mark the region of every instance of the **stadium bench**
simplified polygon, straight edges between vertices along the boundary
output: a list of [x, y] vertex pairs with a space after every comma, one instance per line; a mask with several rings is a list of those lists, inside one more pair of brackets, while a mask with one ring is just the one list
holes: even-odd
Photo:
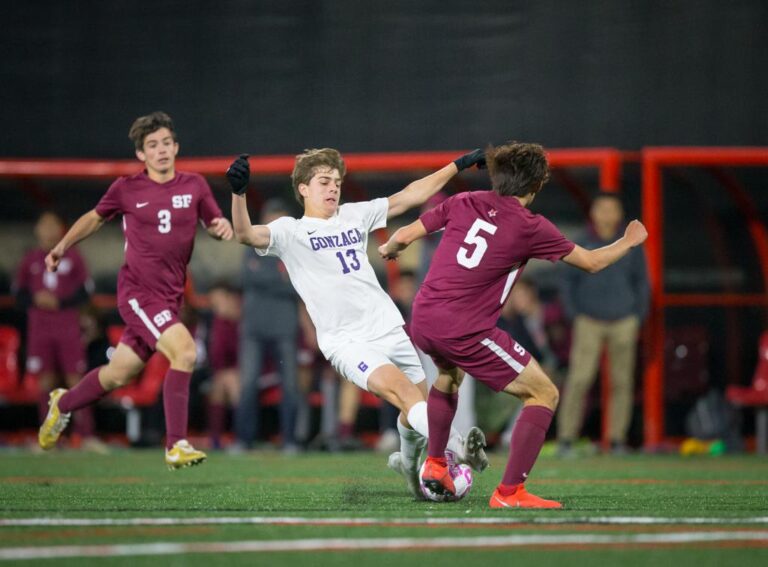
[[768, 454], [768, 330], [761, 335], [759, 342], [759, 357], [751, 386], [729, 386], [726, 391], [726, 398], [735, 405], [743, 407], [754, 407], [756, 417], [756, 433], [757, 437], [756, 452], [760, 454]]

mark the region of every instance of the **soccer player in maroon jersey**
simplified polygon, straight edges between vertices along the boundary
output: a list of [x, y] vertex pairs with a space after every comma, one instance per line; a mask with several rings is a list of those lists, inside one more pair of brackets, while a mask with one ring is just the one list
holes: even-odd
[[198, 222], [202, 222], [211, 236], [217, 239], [230, 240], [233, 234], [231, 225], [223, 216], [205, 180], [198, 174], [175, 171], [175, 160], [179, 147], [171, 118], [166, 113], [157, 112], [136, 119], [128, 135], [134, 143], [136, 156], [146, 167], [141, 173], [117, 179], [95, 207], [78, 220], [45, 259], [48, 271], [57, 272], [69, 247], [98, 231], [107, 220], [121, 214], [125, 241], [125, 261], [118, 275], [118, 309], [127, 326], [109, 363], [88, 373], [78, 385], [70, 390], [58, 389], [51, 393], [48, 414], [39, 432], [39, 444], [45, 449], [52, 448], [68, 422], [71, 412], [94, 403], [111, 391], [126, 384], [142, 370], [155, 349], [165, 355], [171, 363], [162, 388], [166, 422], [166, 464], [173, 469], [205, 461], [206, 455], [192, 447], [186, 440], [190, 378], [196, 359], [195, 342], [187, 328], [180, 322], [178, 315]]
[[538, 456], [558, 402], [558, 390], [534, 358], [510, 336], [496, 327], [501, 308], [517, 279], [530, 259], [560, 260], [591, 273], [598, 272], [614, 263], [647, 238], [645, 227], [636, 219], [629, 224], [623, 237], [612, 244], [595, 250], [587, 250], [571, 242], [546, 218], [527, 210], [550, 176], [544, 149], [536, 144], [510, 143], [485, 150], [493, 190], [458, 194], [424, 214], [416, 221], [396, 231], [378, 251], [386, 259], [395, 259], [410, 243], [442, 228], [444, 234], [432, 260], [428, 274], [414, 301], [410, 331], [414, 343], [433, 358], [441, 373], [428, 395], [429, 453], [422, 479], [433, 491], [454, 494], [454, 487], [444, 459], [445, 439], [456, 410], [458, 388], [465, 371], [497, 392], [501, 391], [518, 397], [525, 404], [512, 433], [509, 460], [501, 482], [488, 502], [492, 508], [562, 508], [559, 502], [543, 499], [526, 492], [524, 484]]
[[[41, 394], [39, 402], [40, 419], [44, 418], [48, 409], [49, 391], [62, 382], [71, 387], [77, 384], [86, 368], [85, 347], [80, 338], [79, 308], [89, 300], [92, 284], [85, 262], [76, 248], [70, 248], [62, 258], [59, 271], [54, 273], [46, 272], [45, 257], [61, 238], [65, 230], [65, 223], [59, 215], [51, 211], [45, 211], [39, 217], [34, 228], [37, 246], [26, 254], [19, 265], [13, 285], [14, 294], [20, 307], [27, 311], [27, 370], [37, 376]], [[92, 411], [82, 411], [75, 421], [75, 432], [82, 437], [85, 449], [104, 450], [94, 436], [94, 424]]]

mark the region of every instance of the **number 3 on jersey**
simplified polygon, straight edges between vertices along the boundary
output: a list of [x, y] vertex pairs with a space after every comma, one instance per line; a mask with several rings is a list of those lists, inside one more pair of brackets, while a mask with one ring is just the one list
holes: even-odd
[[460, 247], [456, 257], [459, 264], [470, 269], [476, 268], [480, 263], [483, 256], [487, 250], [488, 246], [486, 238], [478, 233], [483, 232], [494, 235], [498, 227], [487, 222], [481, 219], [476, 219], [472, 226], [469, 230], [464, 240], [467, 244], [474, 245], [474, 249], [471, 251], [464, 247]]
[[171, 214], [169, 210], [165, 209], [158, 211], [159, 222], [158, 227], [158, 231], [163, 234], [168, 234], [171, 230]]

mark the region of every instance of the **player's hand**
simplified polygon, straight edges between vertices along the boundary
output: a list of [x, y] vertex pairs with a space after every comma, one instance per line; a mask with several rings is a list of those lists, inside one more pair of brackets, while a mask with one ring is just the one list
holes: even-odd
[[624, 237], [632, 247], [642, 244], [647, 239], [648, 235], [647, 230], [641, 222], [637, 220], [633, 220], [628, 225], [625, 231]]
[[230, 166], [226, 172], [226, 176], [231, 186], [233, 194], [242, 195], [246, 193], [250, 176], [250, 168], [248, 160], [249, 154], [241, 154]]
[[33, 295], [33, 302], [35, 306], [40, 309], [51, 311], [57, 310], [59, 307], [59, 300], [54, 294], [47, 290], [40, 290]]
[[486, 162], [484, 150], [480, 149], [476, 149], [460, 157], [453, 161], [459, 171], [469, 168], [475, 165], [480, 169], [484, 169], [486, 166]]
[[381, 245], [378, 249], [380, 256], [385, 260], [396, 260], [400, 254], [400, 250], [390, 250], [388, 244]]
[[231, 225], [227, 218], [219, 217], [212, 220], [207, 230], [212, 237], [218, 240], [231, 240], [233, 237], [233, 230]]
[[48, 254], [45, 259], [46, 268], [48, 272], [56, 272], [58, 268], [59, 263], [64, 253], [57, 248], [59, 247], [54, 247]]

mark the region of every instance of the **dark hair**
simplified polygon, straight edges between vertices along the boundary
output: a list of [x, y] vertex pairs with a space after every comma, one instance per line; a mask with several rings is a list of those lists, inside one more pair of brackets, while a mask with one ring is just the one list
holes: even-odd
[[549, 168], [547, 159], [542, 146], [537, 144], [527, 143], [509, 142], [503, 145], [495, 147], [490, 145], [485, 149], [486, 160], [493, 190], [503, 196], [522, 196], [538, 192], [549, 177]]
[[163, 128], [167, 128], [170, 132], [175, 143], [177, 139], [176, 135], [171, 117], [167, 114], [161, 111], [157, 111], [148, 115], [139, 117], [133, 122], [128, 135], [135, 145], [136, 150], [141, 151], [143, 148], [144, 141], [147, 136]]
[[619, 193], [615, 192], [599, 191], [594, 197], [591, 204], [593, 205], [600, 200], [604, 199], [608, 199], [613, 200], [619, 204], [624, 209], [624, 204], [622, 196]]
[[298, 189], [300, 184], [308, 184], [317, 171], [318, 167], [325, 167], [338, 170], [343, 181], [346, 171], [345, 163], [338, 150], [330, 148], [323, 148], [321, 149], [307, 149], [301, 154], [297, 155], [294, 168], [291, 177], [296, 199], [303, 206], [305, 202]]

